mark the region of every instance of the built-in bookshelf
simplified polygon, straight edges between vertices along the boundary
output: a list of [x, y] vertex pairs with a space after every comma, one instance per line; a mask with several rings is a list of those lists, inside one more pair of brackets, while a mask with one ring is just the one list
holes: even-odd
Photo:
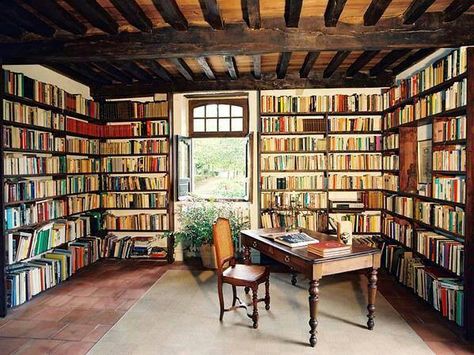
[[[469, 86], [474, 80], [474, 54], [471, 49], [462, 48], [451, 52], [389, 89], [383, 94], [384, 102], [383, 123], [384, 201], [382, 235], [388, 243], [384, 257], [385, 267], [416, 294], [429, 303], [462, 332], [472, 329], [474, 311], [472, 305], [472, 241], [474, 216], [473, 201], [474, 184], [471, 178], [473, 171], [473, 107], [474, 92]], [[426, 133], [427, 139], [419, 140], [419, 129]]]
[[[123, 211], [132, 209], [165, 211], [169, 221], [172, 207], [169, 201], [170, 181], [146, 176], [134, 180], [130, 171], [114, 180], [114, 175], [109, 174], [103, 161], [116, 154], [104, 151], [107, 158], [102, 158], [101, 145], [106, 137], [127, 138], [129, 151], [117, 150], [117, 157], [124, 153], [137, 157], [138, 164], [145, 164], [145, 172], [158, 169], [166, 175], [169, 171], [170, 116], [167, 102], [128, 103], [132, 109], [129, 119], [138, 124], [130, 132], [114, 130], [116, 123], [108, 124], [113, 104], [105, 103], [101, 104], [67, 92], [55, 86], [36, 81], [22, 74], [1, 70], [0, 85], [2, 141], [0, 145], [3, 162], [0, 173], [2, 181], [2, 211], [1, 226], [3, 233], [0, 250], [5, 256], [0, 262], [0, 275], [5, 281], [0, 288], [0, 316], [5, 316], [8, 308], [23, 304], [39, 293], [67, 279], [78, 270], [104, 257], [134, 257], [160, 259], [172, 262], [174, 246], [173, 238], [166, 238], [164, 247], [159, 247], [147, 236], [134, 236], [135, 229], [147, 229], [148, 224], [138, 224], [138, 228], [121, 228], [127, 235], [104, 235], [104, 208]], [[173, 228], [162, 221], [162, 225], [151, 228], [161, 232]], [[148, 193], [135, 194], [138, 189], [150, 189]], [[162, 167], [159, 163], [159, 159], [167, 159]], [[135, 141], [128, 138], [144, 135]], [[43, 279], [50, 274], [55, 277]]]

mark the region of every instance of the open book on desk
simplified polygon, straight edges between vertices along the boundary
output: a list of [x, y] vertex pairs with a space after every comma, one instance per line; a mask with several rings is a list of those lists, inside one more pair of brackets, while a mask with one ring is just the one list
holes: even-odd
[[260, 236], [267, 238], [272, 239], [277, 242], [284, 245], [288, 246], [292, 248], [297, 247], [303, 247], [312, 244], [319, 243], [318, 240], [311, 237], [307, 234], [302, 232], [278, 232], [274, 233], [265, 233]]

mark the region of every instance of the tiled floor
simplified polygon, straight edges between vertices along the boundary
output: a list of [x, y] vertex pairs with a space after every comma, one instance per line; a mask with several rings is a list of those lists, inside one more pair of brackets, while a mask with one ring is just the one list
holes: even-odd
[[[40, 295], [17, 309], [11, 310], [6, 318], [0, 320], [0, 354], [85, 354], [168, 269], [183, 269], [189, 267], [179, 263], [166, 265], [144, 260], [106, 260], [90, 266], [76, 275], [71, 280]], [[436, 354], [463, 354], [474, 353], [474, 347], [466, 343], [447, 327], [445, 322], [427, 305], [412, 295], [408, 289], [396, 283], [388, 276], [382, 274], [379, 278], [379, 290]]]

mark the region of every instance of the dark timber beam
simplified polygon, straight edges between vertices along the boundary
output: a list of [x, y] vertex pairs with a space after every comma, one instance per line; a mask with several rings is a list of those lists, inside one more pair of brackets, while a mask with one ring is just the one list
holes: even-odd
[[402, 26], [400, 19], [383, 19], [375, 26], [368, 26], [340, 23], [337, 28], [318, 27], [317, 29], [293, 28], [284, 29], [270, 28], [263, 28], [257, 31], [249, 29], [246, 25], [227, 25], [225, 31], [215, 31], [209, 28], [192, 27], [187, 31], [177, 31], [171, 28], [156, 30], [151, 33], [123, 33], [113, 36], [94, 36], [73, 40], [49, 40], [0, 44], [0, 54], [5, 64], [39, 64], [59, 62], [67, 63], [74, 62], [136, 60], [142, 59], [192, 57], [220, 55], [249, 55], [286, 52], [337, 51], [343, 50], [358, 51], [385, 49], [390, 50], [404, 48], [415, 49], [438, 47], [456, 47], [474, 44], [474, 32], [471, 25], [474, 15], [463, 14], [463, 21], [442, 22], [442, 14], [426, 13], [423, 21], [417, 21], [413, 26]]
[[233, 56], [224, 56], [224, 59], [227, 70], [229, 75], [232, 80], [237, 80], [239, 75], [238, 76], [238, 71], [236, 66], [235, 59]]
[[258, 29], [261, 27], [260, 4], [260, 0], [241, 0], [243, 17], [249, 28], [254, 29]]
[[459, 17], [465, 12], [472, 6], [474, 5], [474, 0], [453, 0], [451, 4], [446, 8], [443, 14], [444, 21], [447, 22], [453, 21]]
[[347, 57], [350, 53], [350, 51], [338, 51], [326, 68], [323, 74], [323, 78], [330, 78], [333, 74]]
[[114, 66], [106, 62], [93, 62], [95, 63], [91, 63], [91, 64], [106, 76], [113, 80], [115, 80], [122, 83], [132, 83], [133, 81], [132, 77], [131, 77], [127, 74]]
[[203, 15], [205, 19], [213, 29], [219, 30], [223, 30], [225, 26], [221, 16], [220, 11], [217, 0], [199, 0]]
[[398, 60], [407, 55], [410, 51], [411, 50], [402, 49], [404, 50], [394, 50], [389, 53], [377, 64], [370, 70], [370, 75], [373, 76], [377, 76], [383, 73], [385, 70], [387, 68]]
[[89, 22], [94, 26], [109, 34], [114, 34], [118, 33], [118, 25], [109, 14], [106, 10], [105, 10], [98, 4], [96, 0], [65, 0], [73, 9], [79, 13]]
[[46, 67], [71, 79], [78, 82], [91, 87], [91, 90], [94, 86], [99, 85], [96, 78], [93, 82], [89, 77], [85, 77], [79, 73], [73, 70], [69, 67], [64, 64], [55, 64], [52, 66], [46, 65]]
[[153, 73], [163, 80], [168, 81], [168, 82], [172, 80], [171, 77], [170, 73], [154, 60], [150, 59], [151, 60], [144, 60], [140, 61], [140, 64], [142, 64], [145, 66]]
[[115, 7], [129, 23], [138, 29], [142, 31], [148, 32], [153, 29], [153, 25], [151, 21], [145, 14], [141, 8], [136, 2], [135, 0], [110, 0]]
[[344, 8], [345, 4], [347, 0], [328, 0], [328, 2], [325, 13], [324, 17], [325, 21], [325, 25], [328, 27], [335, 27]]
[[189, 81], [193, 81], [193, 72], [182, 58], [170, 58], [171, 63], [174, 64], [178, 71], [185, 79]]
[[254, 55], [252, 56], [253, 66], [253, 74], [254, 78], [258, 80], [261, 79], [262, 74], [261, 67], [261, 56], [259, 55]]
[[184, 31], [188, 29], [188, 24], [187, 20], [184, 16], [176, 2], [176, 0], [153, 0], [153, 3], [158, 11], [159, 11], [163, 19], [176, 30]]
[[323, 79], [321, 73], [313, 75], [308, 78], [300, 78], [298, 73], [291, 72], [283, 79], [277, 80], [276, 73], [262, 73], [262, 80], [256, 80], [251, 74], [243, 75], [236, 80], [231, 80], [220, 78], [216, 80], [198, 80], [191, 82], [177, 77], [172, 83], [165, 83], [156, 81], [141, 83], [114, 85], [108, 85], [96, 88], [92, 94], [94, 97], [103, 98], [121, 98], [143, 96], [160, 92], [181, 92], [227, 90], [258, 90], [320, 88], [337, 88], [360, 87], [387, 87], [393, 84], [391, 76], [383, 76], [375, 78], [370, 78], [366, 75], [359, 74], [352, 78], [346, 78], [344, 73], [335, 73], [331, 78]]
[[[2, 14], [0, 15], [8, 21], [6, 22], [13, 22], [15, 26], [25, 30], [29, 32], [37, 34], [46, 37], [51, 37], [55, 34], [55, 29], [47, 24], [43, 21], [19, 5], [15, 2], [6, 0], [0, 0], [0, 5]], [[2, 22], [4, 21], [2, 18]]]
[[300, 70], [300, 77], [303, 78], [307, 78], [309, 74], [320, 54], [320, 52], [309, 52], [306, 56], [303, 64]]
[[412, 24], [425, 13], [428, 8], [433, 4], [435, 0], [412, 0], [412, 2], [403, 15], [403, 24]]
[[86, 33], [86, 27], [81, 23], [73, 16], [62, 7], [54, 0], [43, 0], [39, 1], [35, 0], [25, 0], [25, 3], [43, 16], [48, 19], [55, 24], [60, 28], [77, 35], [82, 35]]
[[208, 79], [215, 80], [215, 75], [212, 69], [207, 61], [206, 57], [199, 57], [198, 56], [197, 61], [204, 73]]
[[292, 53], [290, 52], [282, 52], [280, 55], [276, 70], [278, 80], [279, 79], [283, 79], [286, 75], [289, 63]]
[[362, 69], [381, 51], [377, 50], [374, 50], [372, 51], [364, 51], [354, 62], [348, 69], [346, 73], [347, 78], [348, 77], [352, 77], [358, 73]]
[[298, 27], [302, 6], [303, 0], [286, 0], [285, 3], [285, 18], [286, 26], [289, 27]]
[[126, 72], [130, 75], [137, 81], [145, 82], [148, 81], [153, 81], [153, 77], [146, 71], [135, 63], [133, 62], [123, 62], [119, 63], [113, 63], [122, 70]]
[[372, 0], [372, 1], [369, 6], [364, 15], [364, 25], [367, 26], [371, 26], [376, 25], [380, 18], [381, 18], [385, 11], [392, 1], [393, 0]]
[[20, 39], [25, 33], [25, 31], [21, 28], [10, 22], [4, 19], [0, 22], [0, 34], [3, 35], [16, 39]]
[[74, 79], [74, 75], [78, 81], [87, 82], [91, 85], [109, 85], [113, 82], [101, 76], [100, 76], [89, 68], [89, 65], [80, 64], [77, 63], [73, 64], [54, 66], [59, 70], [66, 74], [68, 76]]
[[409, 68], [421, 60], [425, 58], [436, 51], [436, 49], [434, 48], [424, 48], [426, 49], [421, 49], [417, 51], [413, 54], [409, 56], [395, 67], [393, 68], [392, 72], [395, 76], [402, 72]]

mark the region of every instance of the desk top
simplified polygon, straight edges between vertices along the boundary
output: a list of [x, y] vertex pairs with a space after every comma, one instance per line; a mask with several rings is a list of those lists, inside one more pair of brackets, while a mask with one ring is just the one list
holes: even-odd
[[[357, 244], [352, 246], [351, 252], [345, 255], [333, 257], [322, 257], [314, 254], [307, 251], [307, 246], [301, 247], [291, 248], [280, 243], [276, 242], [269, 238], [262, 237], [261, 234], [266, 233], [272, 233], [284, 232], [285, 228], [275, 228], [271, 229], [244, 230], [240, 233], [245, 236], [258, 241], [267, 245], [304, 260], [316, 264], [333, 260], [339, 260], [361, 256], [373, 255], [374, 254], [381, 253], [381, 249], [374, 248], [364, 245]], [[302, 231], [306, 233], [310, 236], [321, 241], [328, 240], [337, 240], [332, 236], [326, 234], [303, 229]]]

